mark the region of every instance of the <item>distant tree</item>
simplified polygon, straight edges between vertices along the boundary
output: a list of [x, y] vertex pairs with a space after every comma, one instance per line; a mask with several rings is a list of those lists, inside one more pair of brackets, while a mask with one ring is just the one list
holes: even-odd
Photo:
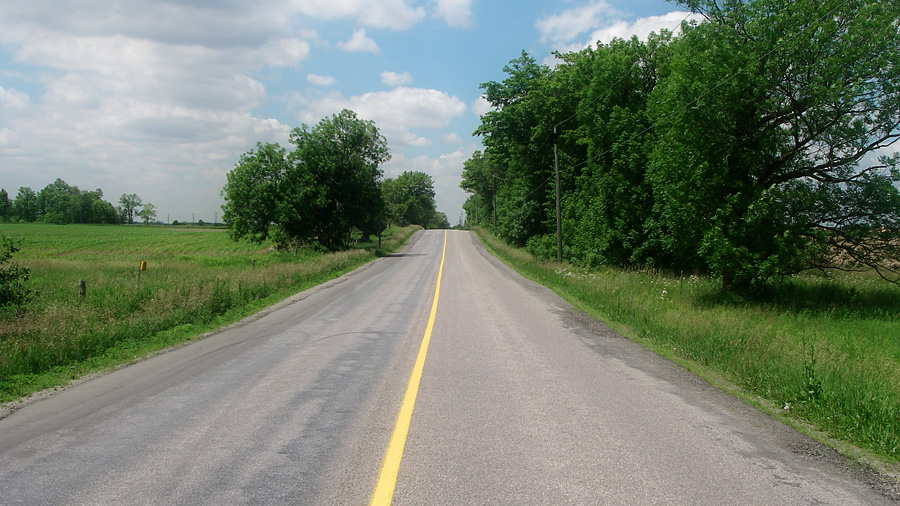
[[38, 215], [38, 203], [37, 194], [29, 187], [20, 187], [14, 202], [14, 208], [20, 220], [27, 222], [34, 222]]
[[13, 212], [13, 203], [5, 189], [0, 189], [0, 217], [5, 221], [9, 221], [10, 217]]
[[78, 223], [83, 223], [82, 217], [83, 211], [81, 203], [82, 197], [80, 190], [76, 187], [70, 185], [58, 177], [54, 182], [49, 184], [38, 193], [38, 204], [40, 212], [40, 221], [47, 223], [63, 224]]
[[141, 198], [135, 194], [124, 194], [120, 197], [119, 202], [121, 205], [120, 211], [122, 220], [123, 223], [132, 224], [134, 223], [134, 217], [138, 210], [142, 204]]
[[391, 219], [401, 225], [415, 224], [428, 228], [436, 212], [434, 199], [435, 193], [431, 176], [423, 172], [406, 171], [395, 179], [386, 179], [381, 186], [386, 208]]
[[143, 220], [146, 225], [152, 220], [156, 220], [157, 215], [155, 206], [151, 203], [144, 203], [142, 209], [137, 213], [139, 217]]
[[450, 223], [445, 213], [441, 212], [435, 212], [427, 228], [432, 229], [447, 229], [451, 228]]
[[116, 224], [121, 223], [120, 215], [111, 203], [100, 199], [90, 201], [90, 214], [93, 220], [89, 223], [108, 224]]
[[[472, 221], [471, 225], [490, 224], [494, 225], [493, 218], [496, 214], [495, 203], [498, 178], [503, 178], [497, 165], [492, 163], [490, 155], [477, 150], [463, 165], [462, 180], [459, 187], [466, 191], [473, 194], [473, 198], [468, 201], [465, 208]], [[476, 215], [479, 223], [475, 223]]]

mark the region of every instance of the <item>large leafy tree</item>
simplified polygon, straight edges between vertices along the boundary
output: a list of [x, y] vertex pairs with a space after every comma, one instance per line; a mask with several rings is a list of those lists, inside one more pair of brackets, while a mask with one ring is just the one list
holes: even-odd
[[380, 165], [391, 159], [386, 139], [382, 136], [373, 122], [359, 119], [354, 112], [346, 109], [323, 120], [312, 129], [304, 125], [293, 130], [290, 139], [295, 148], [291, 156], [292, 163], [304, 167], [312, 178], [314, 190], [310, 204], [313, 213], [312, 220], [320, 243], [330, 249], [336, 249], [348, 243], [351, 229], [371, 230], [382, 217], [384, 205], [378, 184], [382, 174]]
[[677, 266], [708, 268], [722, 275], [724, 288], [748, 289], [772, 277], [817, 267], [872, 267], [889, 276], [898, 257], [896, 230], [900, 227], [900, 197], [895, 186], [897, 158], [874, 157], [900, 136], [900, 4], [859, 0], [768, 0], [740, 1], [692, 0], [684, 3], [708, 21], [688, 28], [672, 55], [671, 73], [654, 94], [651, 113], [660, 136], [651, 156], [651, 173], [658, 216], [653, 232]]
[[551, 72], [548, 66], [538, 64], [535, 59], [523, 51], [519, 58], [512, 60], [503, 69], [508, 77], [501, 82], [491, 81], [481, 84], [485, 98], [493, 109], [482, 116], [481, 123], [475, 133], [483, 137], [486, 152], [498, 166], [503, 168], [503, 185], [497, 191], [498, 222], [496, 231], [505, 239], [516, 245], [524, 245], [529, 237], [550, 231], [547, 222], [552, 204], [550, 198], [554, 187], [547, 184], [553, 175], [553, 155], [544, 114], [546, 82]]
[[39, 211], [37, 194], [29, 187], [20, 187], [13, 204], [16, 213], [21, 220], [27, 222], [34, 222], [38, 215]]
[[405, 171], [395, 179], [386, 179], [382, 184], [382, 191], [388, 216], [395, 222], [401, 225], [414, 224], [429, 228], [436, 213], [434, 185], [432, 177], [426, 173], [417, 171]]
[[382, 174], [379, 165], [390, 159], [386, 141], [371, 121], [359, 120], [353, 111], [345, 110], [323, 120], [312, 129], [305, 125], [292, 131], [290, 138], [295, 150], [289, 152], [277, 144], [258, 144], [256, 150], [246, 153], [228, 175], [222, 194], [225, 200], [223, 218], [230, 225], [232, 238], [262, 241], [270, 237], [283, 246], [317, 242], [330, 249], [337, 249], [347, 244], [352, 229], [369, 230], [382, 218], [383, 202], [378, 184]]
[[134, 216], [138, 213], [139, 209], [143, 204], [142, 199], [136, 194], [122, 194], [119, 200], [120, 206], [121, 220], [123, 223], [132, 224], [134, 223]]
[[236, 240], [245, 238], [253, 242], [261, 242], [273, 235], [302, 237], [305, 231], [311, 229], [305, 201], [308, 197], [311, 184], [305, 173], [288, 161], [286, 150], [277, 144], [266, 144], [258, 143], [257, 148], [242, 155], [234, 169], [227, 174], [227, 182], [221, 193], [226, 203], [222, 206], [224, 221], [229, 224], [231, 237]]
[[646, 263], [654, 254], [647, 239], [646, 224], [652, 218], [653, 194], [646, 175], [648, 154], [655, 138], [647, 112], [647, 101], [662, 77], [661, 72], [667, 63], [672, 36], [665, 31], [662, 35], [651, 34], [646, 43], [634, 38], [627, 40], [616, 39], [610, 43], [563, 56], [565, 62], [558, 71], [590, 76], [588, 83], [581, 88], [582, 99], [577, 118], [583, 134], [580, 142], [587, 146], [587, 157], [576, 188], [572, 193], [569, 233], [565, 237], [571, 245], [572, 256], [583, 263], [624, 265]]

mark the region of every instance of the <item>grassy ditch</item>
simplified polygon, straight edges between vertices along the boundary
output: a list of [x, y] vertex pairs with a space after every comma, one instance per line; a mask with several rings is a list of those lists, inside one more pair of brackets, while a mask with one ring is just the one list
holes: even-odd
[[864, 275], [847, 275], [834, 279], [811, 276], [796, 277], [765, 301], [752, 301], [722, 294], [719, 281], [691, 276], [668, 276], [661, 273], [613, 270], [589, 271], [539, 260], [522, 251], [511, 248], [483, 231], [478, 233], [490, 251], [524, 275], [551, 288], [578, 307], [615, 326], [634, 339], [710, 378], [719, 378], [740, 389], [777, 414], [810, 426], [832, 439], [848, 442], [894, 464], [900, 462], [900, 288]]
[[[0, 233], [21, 239], [21, 249], [12, 260], [31, 269], [31, 278], [26, 285], [36, 293], [23, 312], [0, 312], [0, 402], [10, 401], [42, 389], [58, 386], [89, 373], [108, 369], [166, 347], [178, 344], [240, 319], [300, 291], [342, 275], [383, 254], [398, 250], [418, 228], [388, 229], [380, 250], [371, 244], [360, 244], [357, 248], [332, 254], [303, 249], [296, 252], [276, 252], [270, 243], [259, 245], [232, 241], [224, 230], [150, 227], [0, 224]], [[79, 282], [85, 281], [85, 296], [79, 295]], [[138, 278], [140, 261], [148, 263]]]

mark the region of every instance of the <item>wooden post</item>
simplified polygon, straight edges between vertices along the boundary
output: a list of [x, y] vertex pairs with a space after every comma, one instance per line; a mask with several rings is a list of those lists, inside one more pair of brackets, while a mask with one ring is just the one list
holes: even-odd
[[80, 280], [78, 284], [78, 295], [80, 299], [84, 299], [86, 295], [86, 284], [85, 280]]

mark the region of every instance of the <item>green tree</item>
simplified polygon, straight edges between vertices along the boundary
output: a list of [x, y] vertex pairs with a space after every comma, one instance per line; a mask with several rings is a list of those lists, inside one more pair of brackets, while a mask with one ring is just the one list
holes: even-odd
[[257, 144], [257, 150], [244, 154], [229, 175], [221, 196], [225, 199], [223, 219], [229, 224], [232, 237], [260, 241], [270, 238], [283, 246], [317, 242], [329, 249], [338, 249], [348, 244], [352, 228], [370, 231], [383, 216], [384, 206], [379, 185], [381, 174], [379, 165], [390, 159], [386, 141], [371, 121], [359, 120], [353, 111], [346, 110], [325, 119], [312, 128], [305, 125], [292, 131], [290, 138], [295, 150], [288, 152], [277, 144]]
[[5, 189], [0, 189], [0, 217], [5, 221], [9, 221], [14, 209], [13, 207], [13, 203]]
[[133, 224], [134, 222], [134, 217], [142, 205], [142, 199], [136, 194], [122, 194], [118, 202], [121, 204], [120, 213], [122, 223]]
[[14, 208], [20, 220], [27, 222], [33, 222], [36, 220], [39, 211], [37, 195], [30, 187], [20, 187], [15, 200], [14, 201]]
[[900, 37], [897, 27], [900, 7], [897, 3], [854, 0], [763, 0], [719, 3], [714, 0], [692, 0], [684, 3], [708, 21], [688, 28], [674, 48], [669, 77], [655, 89], [650, 112], [660, 136], [651, 156], [650, 173], [658, 214], [652, 233], [669, 255], [672, 265], [708, 269], [722, 275], [724, 289], [754, 289], [773, 277], [811, 268], [874, 268], [889, 277], [898, 256], [897, 230], [900, 226], [900, 197], [893, 183], [897, 180], [897, 159], [884, 157], [874, 162], [869, 155], [894, 143], [900, 133]]
[[442, 212], [435, 212], [432, 217], [431, 221], [426, 228], [433, 229], [447, 229], [452, 228], [446, 214]]
[[40, 220], [46, 223], [62, 224], [83, 223], [81, 202], [82, 196], [78, 188], [70, 185], [58, 177], [54, 182], [49, 184], [40, 191], [37, 196], [40, 213]]
[[652, 218], [653, 202], [652, 188], [646, 178], [648, 154], [655, 138], [647, 112], [647, 101], [661, 78], [660, 72], [667, 62], [672, 36], [667, 31], [659, 35], [651, 34], [645, 43], [635, 37], [629, 40], [616, 39], [608, 44], [562, 56], [565, 63], [557, 68], [559, 72], [591, 76], [582, 90], [581, 105], [578, 109], [577, 120], [583, 133], [582, 143], [587, 146], [586, 163], [573, 192], [568, 215], [566, 241], [570, 246], [574, 258], [587, 265], [610, 264], [621, 266], [646, 263], [654, 253], [647, 239], [646, 222]]
[[462, 180], [459, 187], [467, 192], [472, 193], [474, 197], [464, 205], [469, 220], [471, 220], [471, 225], [490, 224], [496, 228], [496, 199], [498, 182], [502, 182], [502, 177], [498, 174], [499, 168], [496, 164], [492, 163], [490, 155], [477, 150], [463, 165]]
[[411, 224], [418, 225], [428, 228], [432, 221], [436, 212], [435, 206], [433, 180], [427, 173], [414, 171], [405, 171], [395, 179], [387, 179], [383, 181], [381, 187], [387, 213], [392, 220], [403, 226]]
[[384, 205], [379, 187], [382, 172], [379, 166], [390, 159], [387, 142], [372, 121], [360, 120], [354, 112], [346, 109], [341, 112], [323, 120], [311, 129], [305, 125], [292, 131], [290, 139], [295, 148], [290, 157], [291, 162], [304, 168], [312, 178], [313, 195], [311, 200], [312, 220], [318, 242], [329, 249], [337, 249], [349, 243], [351, 229], [369, 230], [383, 217]]
[[221, 193], [226, 202], [222, 207], [224, 220], [229, 226], [231, 237], [236, 240], [245, 238], [253, 242], [262, 242], [274, 234], [285, 237], [308, 238], [303, 231], [312, 229], [311, 216], [308, 206], [308, 200], [312, 195], [312, 180], [308, 173], [288, 161], [286, 150], [278, 144], [258, 144], [256, 150], [243, 154], [234, 169], [227, 174], [227, 182]]
[[[547, 185], [553, 175], [553, 159], [552, 144], [547, 143], [554, 122], [546, 119], [546, 109], [548, 103], [546, 81], [551, 73], [550, 67], [540, 64], [524, 50], [519, 58], [512, 60], [502, 69], [508, 76], [501, 82], [491, 81], [481, 84], [485, 99], [492, 105], [492, 110], [483, 115], [475, 134], [482, 136], [485, 152], [501, 169], [504, 184], [497, 189], [497, 209], [498, 219], [496, 231], [504, 240], [522, 247], [531, 236], [548, 232], [547, 222], [553, 205], [550, 197], [554, 187]], [[486, 200], [482, 197], [478, 199], [480, 204]]]
[[155, 205], [151, 203], [145, 203], [140, 211], [136, 214], [143, 220], [145, 224], [149, 224], [150, 220], [155, 220], [157, 216]]

